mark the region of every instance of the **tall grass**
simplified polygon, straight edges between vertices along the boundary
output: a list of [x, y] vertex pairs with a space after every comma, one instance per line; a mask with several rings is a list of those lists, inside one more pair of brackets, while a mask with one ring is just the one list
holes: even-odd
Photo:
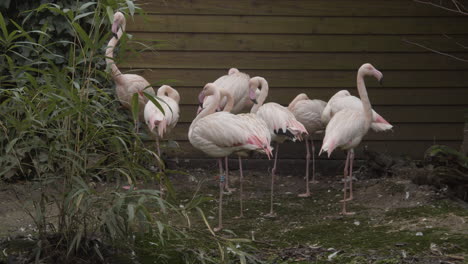
[[[103, 261], [117, 250], [128, 252], [142, 243], [151, 242], [157, 246], [149, 255], [168, 263], [229, 263], [233, 258], [245, 263], [249, 256], [235, 248], [234, 244], [243, 241], [223, 239], [213, 234], [189, 229], [188, 210], [197, 210], [202, 218], [204, 213], [196, 206], [204, 199], [195, 199], [182, 209], [162, 198], [157, 190], [134, 190], [121, 192], [118, 184], [102, 188], [99, 183], [106, 180], [112, 182], [124, 181], [132, 185], [138, 179], [150, 179], [159, 176], [148, 170], [144, 164], [158, 158], [133, 131], [133, 125], [126, 112], [119, 110], [104, 62], [104, 50], [110, 37], [109, 26], [115, 6], [134, 13], [136, 7], [132, 1], [110, 0], [96, 2], [85, 2], [75, 1], [72, 8], [53, 4], [44, 4], [27, 13], [23, 22], [6, 21], [0, 13], [0, 63], [0, 85], [0, 178], [4, 180], [23, 178], [33, 181], [38, 197], [32, 200], [33, 210], [27, 210], [37, 226], [38, 233], [34, 253], [30, 260], [49, 263], [79, 262], [86, 255], [89, 261]], [[59, 26], [71, 34], [69, 38], [58, 39], [47, 22], [38, 29], [27, 30], [28, 20], [46, 15], [56, 15], [66, 22]], [[195, 243], [202, 238], [206, 242], [202, 245]]]

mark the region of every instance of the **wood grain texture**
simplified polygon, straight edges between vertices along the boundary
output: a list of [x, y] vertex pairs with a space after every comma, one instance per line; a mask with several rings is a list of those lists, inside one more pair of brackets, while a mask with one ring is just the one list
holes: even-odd
[[[275, 70], [266, 70], [262, 69], [254, 70], [239, 68], [242, 71], [248, 73], [251, 77], [256, 76], [262, 76], [268, 80], [270, 87], [320, 88], [346, 88], [353, 89], [356, 85], [356, 77], [357, 69], [347, 70], [297, 70], [293, 71]], [[464, 70], [450, 71], [424, 70], [393, 70], [391, 71], [383, 71], [385, 76], [384, 87], [399, 88], [413, 88], [415, 89], [431, 87], [444, 89], [448, 87], [455, 87], [464, 88], [468, 86], [468, 71]], [[198, 87], [200, 88], [208, 82], [212, 82], [221, 76], [227, 74], [229, 67], [235, 67], [234, 63], [220, 69], [160, 69], [150, 68], [144, 69], [136, 67], [132, 71], [128, 68], [121, 67], [125, 73], [135, 73], [140, 74], [146, 78], [152, 83], [162, 82], [177, 86]], [[371, 88], [377, 86], [375, 82], [367, 84]]]
[[134, 23], [129, 23], [128, 32], [158, 32], [189, 33], [193, 32], [200, 33], [233, 33], [286, 34], [388, 34], [394, 35], [401, 34], [465, 34], [468, 17], [327, 17], [275, 16], [270, 17], [260, 16], [224, 16], [202, 15], [162, 15], [135, 16]]
[[407, 40], [419, 43], [440, 51], [449, 52], [466, 52], [466, 48], [456, 44], [453, 40], [463, 43], [468, 43], [468, 37], [462, 36], [447, 37], [442, 35], [410, 35], [406, 36], [394, 35], [363, 35], [359, 36], [351, 35], [310, 35], [306, 34], [296, 35], [286, 35], [281, 37], [276, 34], [242, 34], [198, 33], [162, 33], [134, 32], [133, 35], [134, 42], [131, 47], [138, 48], [142, 48], [140, 42], [154, 47], [160, 51], [175, 51], [179, 50], [202, 51], [257, 51], [266, 52], [270, 51], [277, 52], [420, 52], [427, 53], [428, 51], [417, 46], [408, 43], [402, 40]]
[[[166, 51], [164, 52], [143, 52], [138, 56], [124, 57], [124, 63], [121, 64], [122, 67], [155, 68], [214, 69], [225, 68], [229, 68], [229, 65], [235, 65], [239, 68], [244, 69], [301, 70], [353, 70], [358, 68], [364, 62], [369, 62], [381, 70], [453, 70], [468, 69], [468, 63], [455, 60], [446, 56], [432, 53], [425, 54], [417, 53], [308, 53], [268, 52], [197, 52], [175, 51]], [[453, 54], [459, 56], [468, 58], [468, 54]]]

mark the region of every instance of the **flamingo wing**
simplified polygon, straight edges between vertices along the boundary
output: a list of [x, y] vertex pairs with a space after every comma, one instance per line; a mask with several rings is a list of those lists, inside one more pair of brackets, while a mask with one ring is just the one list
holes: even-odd
[[322, 113], [326, 105], [326, 102], [319, 100], [303, 100], [298, 102], [291, 110], [297, 120], [304, 125], [307, 130], [309, 134], [315, 133], [319, 131], [322, 131], [325, 127], [321, 119]]
[[258, 116], [264, 120], [268, 127], [272, 136], [272, 140], [281, 140], [276, 136], [285, 136], [294, 140], [298, 139], [302, 139], [302, 135], [303, 133], [307, 134], [305, 127], [300, 123], [288, 109], [276, 103], [268, 103], [260, 107], [257, 113]]

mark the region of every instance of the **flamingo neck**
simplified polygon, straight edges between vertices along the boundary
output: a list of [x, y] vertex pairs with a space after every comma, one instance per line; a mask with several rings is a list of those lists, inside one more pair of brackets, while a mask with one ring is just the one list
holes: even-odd
[[234, 105], [234, 100], [231, 93], [230, 93], [223, 89], [222, 88], [220, 94], [222, 97], [226, 97], [226, 103], [222, 111], [227, 112], [231, 112], [232, 109]]
[[178, 92], [173, 88], [172, 87], [167, 85], [163, 85], [158, 89], [157, 94], [158, 97], [165, 96], [167, 96], [166, 95], [172, 99], [178, 104], [180, 101], [180, 96]]
[[216, 91], [212, 94], [214, 100], [210, 100], [209, 104], [198, 114], [192, 122], [189, 130], [191, 131], [192, 128], [198, 121], [199, 120], [204, 117], [215, 112], [219, 104], [221, 96], [220, 97], [220, 93], [218, 90], [214, 90]]
[[269, 87], [267, 82], [264, 78], [260, 77], [255, 77], [259, 79], [261, 90], [260, 89], [260, 94], [257, 99], [257, 104], [254, 105], [251, 110], [251, 113], [256, 113], [261, 106], [262, 106], [268, 95]]
[[117, 44], [122, 36], [125, 29], [125, 25], [124, 23], [123, 27], [118, 30], [117, 34], [117, 38], [113, 37], [111, 39], [108, 43], [105, 54], [106, 58], [105, 57], [106, 63], [107, 65], [111, 65], [112, 77], [114, 81], [119, 82], [120, 79], [122, 75], [115, 62], [114, 57], [114, 49]]
[[304, 96], [302, 95], [304, 94], [300, 94], [296, 96], [291, 102], [288, 106], [288, 109], [291, 110], [294, 108], [299, 101], [306, 100]]
[[369, 128], [372, 121], [372, 109], [370, 101], [367, 92], [365, 84], [364, 77], [361, 71], [358, 71], [357, 80], [357, 87], [358, 93], [362, 102], [364, 115], [365, 119], [365, 126], [367, 130]]

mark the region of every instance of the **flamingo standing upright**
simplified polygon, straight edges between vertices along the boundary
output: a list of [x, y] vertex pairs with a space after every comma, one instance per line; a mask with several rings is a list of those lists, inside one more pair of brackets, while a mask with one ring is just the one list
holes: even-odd
[[214, 113], [219, 104], [220, 98], [220, 90], [213, 84], [209, 82], [203, 89], [199, 96], [199, 101], [203, 102], [205, 96], [214, 95], [213, 101], [200, 112], [192, 122], [189, 129], [188, 136], [190, 143], [196, 148], [213, 157], [219, 158], [218, 162], [220, 171], [219, 186], [219, 222], [216, 231], [222, 229], [222, 203], [224, 184], [225, 180], [223, 175], [222, 164], [222, 158], [234, 153], [241, 151], [250, 151], [254, 150], [266, 153], [271, 153], [270, 147], [266, 141], [247, 128], [249, 125], [244, 119], [236, 115], [226, 112], [220, 112]]
[[[329, 122], [333, 115], [342, 110], [347, 108], [356, 109], [362, 109], [362, 103], [360, 99], [356, 97], [351, 95], [348, 90], [341, 90], [331, 97], [323, 111], [321, 119], [325, 126]], [[373, 110], [372, 111], [372, 118], [371, 129], [377, 132], [382, 131], [390, 130], [393, 126], [383, 118], [383, 117]]]
[[163, 138], [164, 134], [169, 132], [173, 128], [175, 127], [178, 121], [179, 117], [179, 108], [180, 96], [178, 92], [172, 87], [167, 85], [163, 85], [158, 89], [157, 94], [158, 98], [163, 101], [160, 104], [164, 111], [164, 114], [150, 99], [146, 104], [144, 110], [144, 117], [145, 121], [151, 133], [156, 126], [159, 130], [155, 134], [158, 155], [161, 156], [160, 148], [159, 143], [159, 138]]
[[123, 107], [131, 110], [131, 101], [132, 97], [135, 93], [139, 93], [139, 119], [143, 121], [144, 113], [144, 107], [148, 100], [143, 94], [143, 90], [154, 97], [155, 91], [147, 80], [141, 76], [134, 74], [122, 74], [118, 68], [114, 61], [114, 49], [122, 36], [126, 26], [126, 19], [122, 12], [115, 12], [112, 27], [113, 36], [107, 46], [105, 54], [106, 56], [106, 64], [110, 65], [113, 79], [116, 85], [116, 93], [119, 100]]
[[[345, 215], [354, 213], [346, 211], [346, 201], [351, 200], [352, 196], [346, 198], [347, 182], [346, 176], [352, 176], [352, 171], [354, 156], [354, 148], [358, 146], [364, 135], [366, 135], [372, 123], [372, 109], [365, 85], [364, 76], [374, 76], [380, 83], [383, 77], [382, 73], [376, 69], [371, 64], [365, 63], [359, 69], [357, 75], [357, 88], [362, 104], [362, 108], [358, 109], [346, 108], [336, 113], [331, 119], [326, 128], [322, 146], [319, 155], [323, 152], [321, 151], [327, 152], [329, 157], [336, 147], [347, 151], [347, 156], [344, 169], [344, 195], [342, 212]], [[352, 181], [350, 181], [350, 193], [352, 193]]]
[[302, 93], [297, 95], [293, 101], [289, 104], [288, 109], [293, 113], [295, 117], [300, 123], [304, 125], [308, 133], [308, 137], [305, 137], [306, 155], [306, 192], [302, 194], [299, 194], [299, 197], [310, 197], [309, 178], [309, 165], [310, 161], [309, 138], [311, 142], [312, 160], [312, 182], [315, 183], [315, 149], [313, 139], [313, 134], [321, 133], [325, 129], [325, 125], [323, 123], [321, 119], [322, 112], [325, 107], [327, 103], [321, 100], [310, 100], [306, 94]]
[[[270, 212], [266, 215], [273, 218], [275, 215], [273, 208], [274, 180], [275, 176], [279, 146], [279, 144], [289, 139], [294, 141], [297, 139], [302, 140], [302, 135], [307, 134], [307, 130], [305, 128], [294, 116], [287, 108], [276, 103], [271, 102], [269, 103], [263, 104], [268, 94], [269, 86], [268, 88], [268, 83], [263, 77], [254, 77], [249, 80], [250, 88], [249, 95], [252, 101], [254, 101], [254, 105], [251, 110], [251, 113], [255, 113], [266, 123], [271, 135], [271, 140], [276, 142], [275, 160], [271, 174], [272, 174], [271, 185], [271, 197]], [[260, 87], [260, 93], [257, 99], [256, 92]]]

